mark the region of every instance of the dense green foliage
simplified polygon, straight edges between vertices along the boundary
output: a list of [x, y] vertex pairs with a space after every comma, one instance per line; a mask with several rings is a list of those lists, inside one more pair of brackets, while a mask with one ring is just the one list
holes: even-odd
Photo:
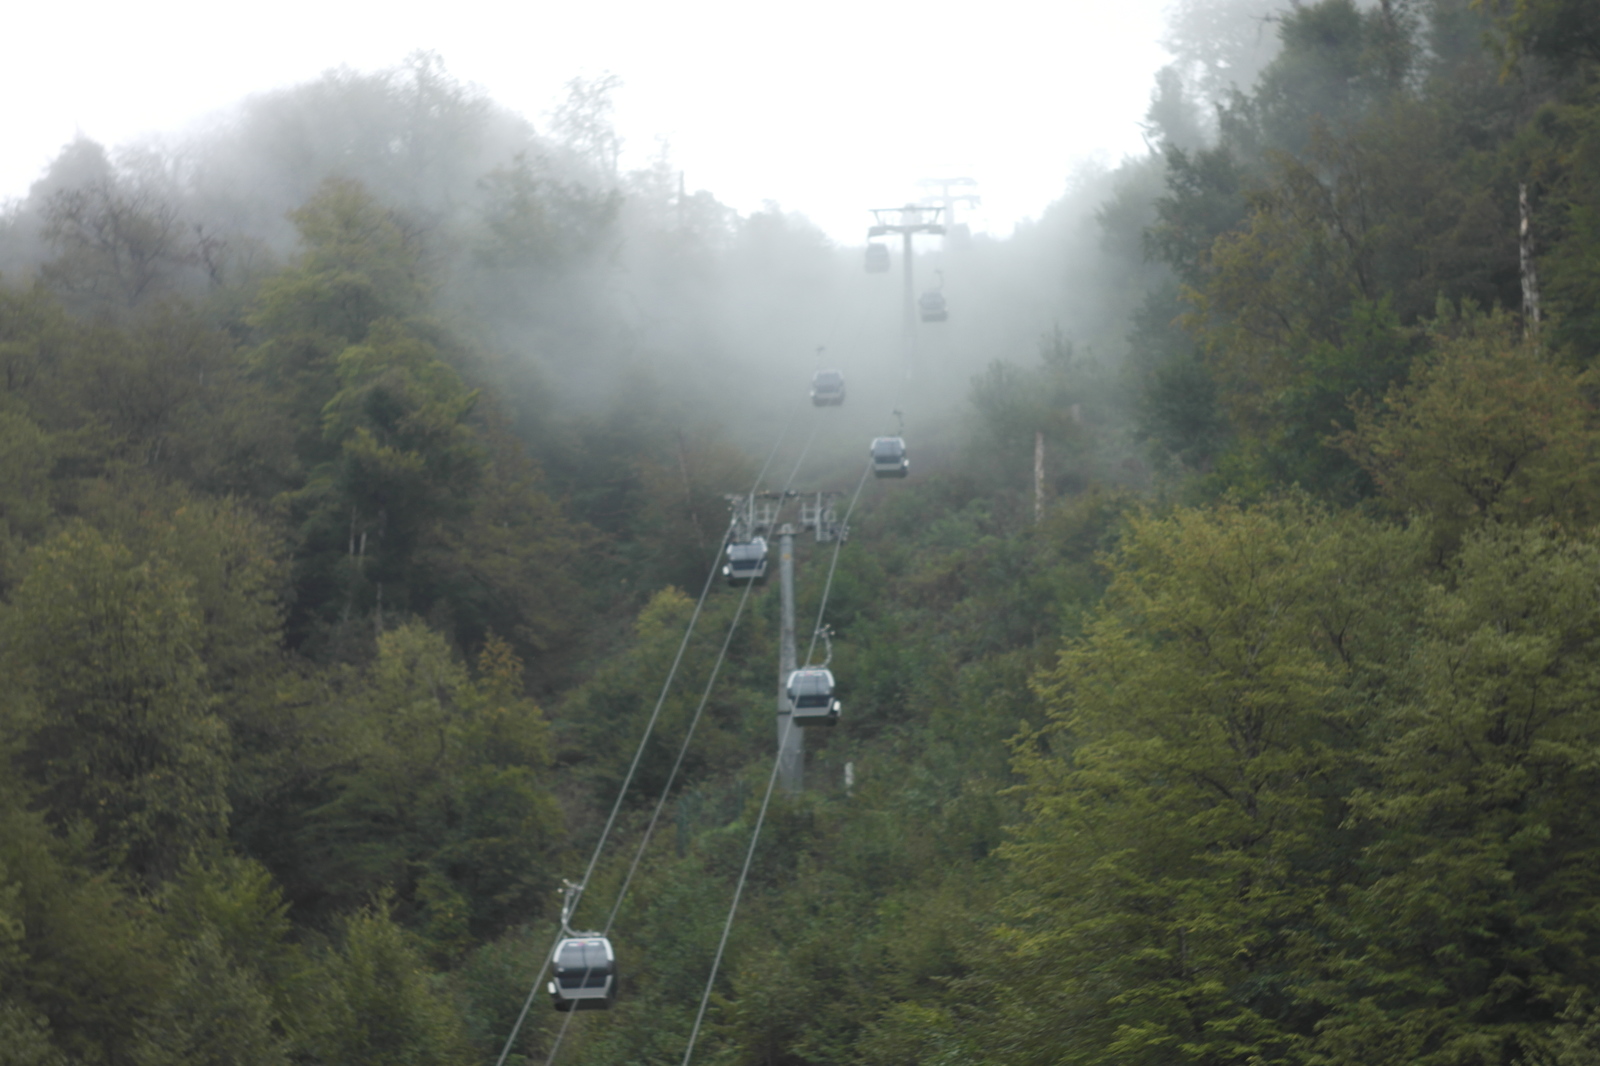
[[[773, 798], [695, 1055], [723, 1066], [1052, 1066], [1063, 1064], [1578, 1066], [1600, 1057], [1600, 536], [1596, 361], [1600, 356], [1600, 17], [1579, 0], [1305, 4], [1275, 14], [1276, 58], [1246, 54], [1253, 6], [1192, 2], [1175, 12], [1173, 54], [1152, 95], [1149, 155], [1080, 179], [1038, 225], [945, 254], [976, 330], [964, 361], [929, 341], [923, 356], [968, 392], [911, 391], [912, 478], [864, 484], [846, 545], [800, 544], [802, 633], [822, 606], [846, 709], [840, 728], [810, 733], [805, 791]], [[805, 359], [739, 360], [751, 337], [798, 345], [849, 302], [835, 277], [857, 257], [776, 208], [745, 217], [682, 187], [666, 161], [622, 175], [605, 79], [574, 82], [544, 136], [418, 57], [384, 75], [338, 74], [243, 105], [233, 128], [194, 148], [204, 167], [74, 143], [0, 228], [0, 666], [0, 1065], [483, 1063], [497, 1058], [554, 936], [558, 886], [579, 873], [639, 755], [575, 924], [614, 930], [625, 992], [614, 1011], [572, 1018], [557, 1057], [584, 1066], [671, 1064], [682, 1058], [772, 766], [775, 591], [697, 595], [723, 540], [724, 493], [752, 483], [779, 420], [761, 390], [778, 381], [800, 407]], [[1543, 321], [1526, 314], [1517, 240], [1522, 189], [1530, 202]], [[543, 1060], [559, 1030], [539, 991], [509, 1061]], [[805, 476], [861, 477], [822, 440]]]

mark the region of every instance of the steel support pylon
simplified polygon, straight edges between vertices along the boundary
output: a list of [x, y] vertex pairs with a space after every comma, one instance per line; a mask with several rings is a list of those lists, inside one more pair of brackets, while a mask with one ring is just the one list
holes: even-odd
[[903, 288], [902, 349], [907, 373], [916, 365], [917, 315], [913, 266], [914, 260], [912, 235], [914, 231], [908, 228], [904, 233], [903, 267], [904, 283]]
[[792, 724], [787, 689], [789, 676], [797, 667], [794, 579], [794, 528], [786, 523], [779, 529], [780, 632], [777, 720], [779, 775], [782, 786], [789, 794], [798, 794], [803, 787], [804, 731]]
[[916, 361], [918, 314], [914, 282], [914, 261], [913, 234], [943, 235], [947, 230], [937, 220], [943, 207], [906, 204], [898, 208], [869, 208], [876, 221], [867, 233], [869, 238], [897, 233], [903, 237], [902, 261], [903, 265], [903, 326], [902, 349], [906, 372], [909, 378]]

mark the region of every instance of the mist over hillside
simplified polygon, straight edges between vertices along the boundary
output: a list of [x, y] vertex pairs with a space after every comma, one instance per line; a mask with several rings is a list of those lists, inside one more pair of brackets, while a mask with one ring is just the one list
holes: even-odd
[[[665, 149], [648, 169], [619, 173], [620, 142], [609, 125], [614, 76], [574, 80], [541, 129], [453, 79], [435, 56], [418, 53], [396, 68], [371, 74], [336, 70], [311, 83], [250, 98], [184, 139], [120, 149], [75, 141], [6, 218], [5, 277], [45, 279], [80, 313], [123, 317], [164, 298], [233, 303], [213, 313], [246, 314], [252, 286], [301, 254], [291, 216], [328, 180], [354, 181], [395, 216], [415, 245], [430, 308], [478, 352], [502, 402], [528, 436], [552, 431], [532, 425], [605, 423], [646, 393], [673, 413], [662, 420], [709, 427], [752, 452], [821, 365], [844, 369], [862, 403], [852, 404], [849, 445], [837, 434], [822, 444], [850, 466], [864, 441], [889, 429], [899, 400], [935, 456], [962, 433], [970, 380], [994, 362], [1034, 363], [1042, 339], [1060, 333], [1084, 355], [1115, 367], [1124, 355], [1127, 312], [1158, 267], [1147, 262], [1138, 235], [1160, 186], [1155, 156], [1108, 172], [1090, 166], [1068, 179], [1063, 200], [1011, 238], [917, 238], [917, 292], [940, 285], [957, 312], [946, 327], [921, 329], [914, 365], [908, 364], [901, 335], [900, 253], [887, 276], [861, 273], [861, 246], [838, 247], [804, 219], [775, 205], [744, 217], [686, 184]], [[1137, 183], [1115, 235], [1094, 220], [1102, 202]]]

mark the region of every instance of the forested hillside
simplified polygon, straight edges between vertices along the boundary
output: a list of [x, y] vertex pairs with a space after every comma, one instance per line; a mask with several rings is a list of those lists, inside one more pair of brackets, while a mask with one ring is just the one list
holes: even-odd
[[[901, 351], [898, 278], [865, 276], [860, 255], [778, 206], [743, 215], [687, 184], [670, 159], [622, 172], [607, 79], [575, 80], [542, 127], [506, 111], [422, 54], [376, 75], [344, 72], [242, 102], [225, 122], [180, 143], [69, 145], [0, 220], [0, 1066], [427, 1063], [669, 1066], [686, 1060], [729, 1066], [1052, 1066], [1056, 1063], [1585, 1066], [1600, 1053], [1600, 416], [1600, 11], [1591, 0], [1323, 0], [1286, 7], [1188, 0], [1173, 12], [1170, 66], [1152, 87], [1147, 155], [1072, 177], [1060, 202], [1010, 237], [926, 243], [918, 276], [941, 270], [952, 315]], [[726, 588], [717, 576], [733, 492], [841, 491], [848, 542], [800, 542], [797, 562], [801, 652], [821, 621], [845, 707], [837, 729], [809, 729], [804, 791], [772, 793], [778, 590]], [[557, 934], [561, 888], [595, 856], [573, 925], [610, 931], [623, 980], [614, 1010], [557, 1015], [535, 983]], [[902, 427], [913, 461], [903, 482], [863, 472], [867, 441]], [[818, 366], [842, 367], [851, 395], [840, 409], [812, 408], [806, 382]], [[744, 888], [702, 1023], [697, 1019], [737, 884]]]

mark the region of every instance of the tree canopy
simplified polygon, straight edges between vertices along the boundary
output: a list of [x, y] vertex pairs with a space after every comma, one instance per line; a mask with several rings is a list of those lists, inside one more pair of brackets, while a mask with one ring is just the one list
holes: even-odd
[[[616, 76], [574, 79], [542, 128], [457, 81], [428, 53], [375, 75], [343, 71], [255, 98], [179, 151], [69, 144], [30, 194], [0, 215], [0, 1026], [0, 1063], [34, 1066], [498, 1062], [529, 1064], [656, 1066], [694, 1057], [723, 1066], [1262, 1066], [1585, 1066], [1600, 1052], [1596, 821], [1600, 616], [1595, 360], [1600, 353], [1600, 106], [1593, 6], [1567, 0], [1263, 3], [1179, 3], [1138, 157], [1075, 174], [1060, 201], [1008, 238], [966, 234], [915, 252], [917, 276], [948, 278], [952, 317], [902, 346], [896, 293], [801, 216], [775, 203], [743, 213], [688, 185], [666, 147], [634, 171], [612, 121]], [[729, 500], [754, 486], [792, 518], [831, 506], [842, 539], [796, 538], [799, 644], [839, 678], [842, 725], [808, 732], [804, 790], [771, 797], [779, 590], [723, 587]], [[611, 1012], [553, 1018], [534, 984], [558, 930], [562, 882], [586, 877], [574, 927], [609, 931], [623, 991]], [[912, 476], [880, 483], [861, 465], [867, 440], [889, 431], [910, 442]], [[850, 405], [813, 410], [804, 379], [827, 365], [847, 369]]]

